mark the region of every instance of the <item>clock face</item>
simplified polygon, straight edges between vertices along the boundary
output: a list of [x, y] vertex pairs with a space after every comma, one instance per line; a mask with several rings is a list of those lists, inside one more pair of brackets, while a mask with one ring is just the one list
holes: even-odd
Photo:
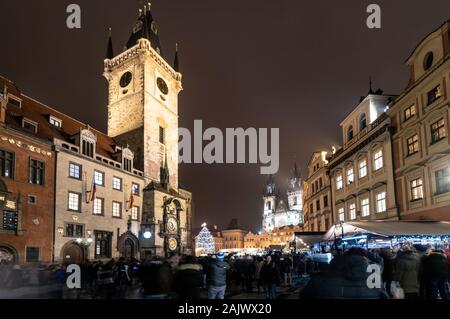
[[169, 93], [169, 89], [166, 82], [161, 78], [157, 78], [157, 85], [160, 91], [165, 95], [167, 95]]
[[131, 72], [125, 72], [120, 79], [120, 86], [123, 88], [127, 87], [131, 82], [132, 78], [133, 77]]
[[168, 244], [169, 250], [174, 251], [177, 249], [178, 245], [178, 243], [176, 239], [174, 238], [170, 238], [168, 242]]
[[172, 218], [169, 218], [168, 222], [167, 223], [167, 228], [170, 233], [176, 233], [178, 229], [178, 227], [176, 219]]

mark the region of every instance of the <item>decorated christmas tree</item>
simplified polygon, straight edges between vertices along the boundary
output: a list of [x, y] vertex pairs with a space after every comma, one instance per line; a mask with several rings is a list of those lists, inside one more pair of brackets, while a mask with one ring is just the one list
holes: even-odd
[[206, 224], [203, 224], [202, 227], [201, 231], [199, 233], [196, 238], [196, 251], [199, 252], [201, 251], [204, 254], [214, 254], [215, 252], [215, 241], [213, 236], [209, 230], [208, 229]]

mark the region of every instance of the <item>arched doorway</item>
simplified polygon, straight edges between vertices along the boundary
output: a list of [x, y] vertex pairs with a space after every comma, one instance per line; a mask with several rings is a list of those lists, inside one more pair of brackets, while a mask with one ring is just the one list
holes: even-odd
[[139, 249], [139, 243], [138, 239], [132, 232], [128, 231], [120, 236], [119, 239], [118, 244], [120, 256], [126, 258], [126, 259], [137, 258], [137, 253]]
[[84, 262], [85, 258], [85, 252], [83, 248], [75, 242], [72, 242], [65, 245], [62, 250], [62, 262], [65, 264], [80, 264]]
[[125, 257], [126, 259], [130, 259], [135, 257], [135, 252], [134, 254], [135, 249], [133, 241], [129, 238], [127, 238], [124, 243], [123, 251], [121, 253], [122, 257]]
[[14, 248], [4, 245], [0, 245], [0, 263], [16, 263], [17, 261], [17, 253]]

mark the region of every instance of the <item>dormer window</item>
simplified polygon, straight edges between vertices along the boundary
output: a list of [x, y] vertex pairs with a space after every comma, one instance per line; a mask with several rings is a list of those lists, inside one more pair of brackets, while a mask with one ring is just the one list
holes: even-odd
[[94, 143], [84, 140], [82, 142], [82, 154], [93, 158], [94, 156]]
[[58, 128], [61, 128], [62, 126], [62, 120], [59, 119], [53, 116], [50, 116], [49, 121], [50, 124]]
[[133, 167], [133, 163], [134, 155], [132, 151], [128, 148], [124, 148], [122, 152], [123, 164], [123, 168], [125, 171], [132, 172]]
[[364, 130], [367, 126], [366, 114], [364, 113], [363, 113], [360, 118], [360, 131]]
[[353, 131], [353, 127], [354, 126], [350, 125], [347, 131], [347, 140], [349, 141], [353, 139], [354, 135]]
[[124, 170], [125, 170], [129, 172], [133, 171], [132, 170], [132, 160], [128, 159], [129, 158], [124, 158], [124, 162], [123, 164]]
[[15, 97], [9, 96], [8, 97], [8, 104], [21, 108], [21, 104], [23, 102], [19, 99]]
[[27, 131], [31, 133], [36, 134], [37, 132], [37, 123], [28, 119], [24, 118], [23, 117], [22, 123], [22, 127]]
[[88, 130], [82, 130], [80, 134], [81, 136], [81, 151], [83, 155], [88, 156], [92, 158], [94, 158], [95, 153], [95, 149], [96, 137], [93, 133]]

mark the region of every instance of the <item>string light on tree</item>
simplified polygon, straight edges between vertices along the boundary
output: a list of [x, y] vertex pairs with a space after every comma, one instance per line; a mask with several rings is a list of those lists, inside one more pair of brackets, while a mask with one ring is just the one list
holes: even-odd
[[209, 230], [208, 231], [207, 225], [205, 222], [203, 225], [202, 223], [202, 228], [196, 238], [196, 251], [201, 251], [205, 254], [214, 254], [215, 252], [215, 241], [213, 236]]

